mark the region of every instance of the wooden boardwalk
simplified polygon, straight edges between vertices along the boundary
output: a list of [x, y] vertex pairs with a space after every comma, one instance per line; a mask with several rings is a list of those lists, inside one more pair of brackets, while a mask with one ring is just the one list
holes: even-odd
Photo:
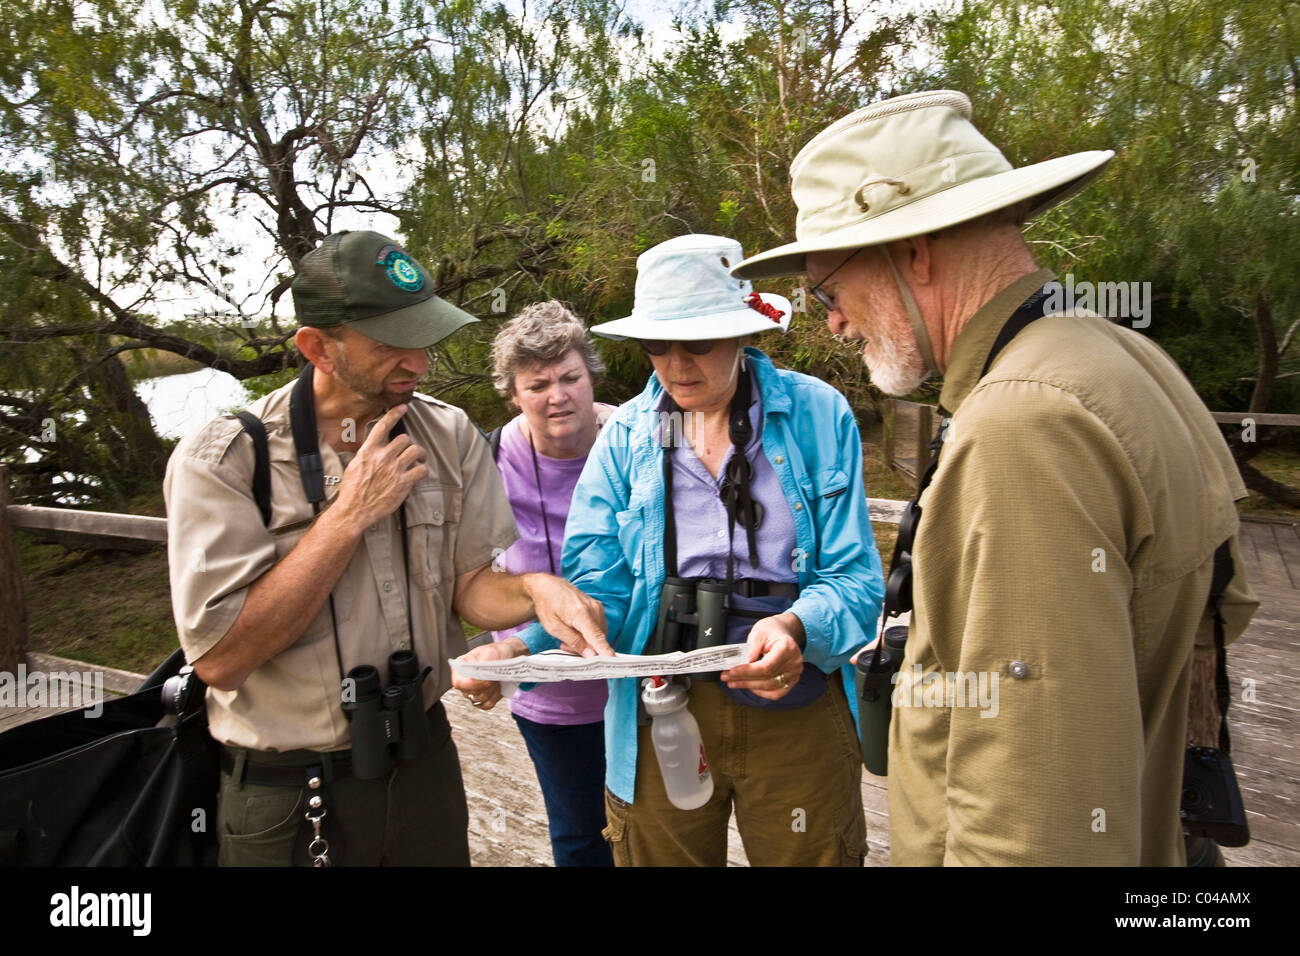
[[[1229, 675], [1234, 694], [1230, 715], [1234, 762], [1248, 815], [1253, 840], [1246, 847], [1223, 850], [1230, 866], [1300, 865], [1300, 660], [1300, 528], [1294, 525], [1242, 522], [1241, 545], [1247, 574], [1262, 604], [1246, 633], [1229, 648]], [[471, 849], [475, 865], [548, 865], [552, 862], [541, 794], [524, 744], [503, 702], [488, 713], [478, 712], [455, 691], [444, 697], [458, 744], [470, 809]], [[862, 793], [867, 822], [870, 866], [887, 866], [889, 853], [886, 781], [863, 771]], [[733, 819], [728, 858], [732, 865], [747, 865]], [[1244, 679], [1254, 681], [1254, 700], [1242, 700]]]
[[1300, 651], [1300, 525], [1242, 521], [1240, 541], [1245, 571], [1262, 604], [1246, 633], [1229, 649], [1228, 666], [1233, 699], [1229, 712], [1232, 752], [1253, 839], [1246, 847], [1223, 850], [1230, 865], [1300, 865]]

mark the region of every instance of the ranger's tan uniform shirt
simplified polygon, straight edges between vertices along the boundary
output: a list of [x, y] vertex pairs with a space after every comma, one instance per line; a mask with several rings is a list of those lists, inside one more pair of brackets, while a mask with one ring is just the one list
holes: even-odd
[[920, 500], [924, 510], [914, 550], [915, 611], [903, 666], [904, 674], [982, 674], [997, 703], [951, 706], [944, 692], [900, 683], [891, 725], [889, 794], [892, 862], [902, 864], [1063, 864], [1174, 865], [1184, 863], [1179, 813], [1192, 642], [1213, 643], [1205, 614], [1214, 549], [1231, 537], [1237, 574], [1225, 599], [1229, 641], [1240, 635], [1257, 603], [1241, 572], [1234, 501], [1246, 493], [1217, 425], [1177, 366], [1149, 338], [1089, 314], [1065, 314], [1036, 320], [1009, 343], [982, 382], [978, 377], [998, 331], [1020, 303], [1053, 276], [1045, 269], [1015, 282], [978, 311], [954, 342], [940, 401], [953, 423], [935, 478]]
[[[292, 550], [313, 523], [313, 511], [303, 492], [290, 425], [292, 382], [249, 407], [267, 425], [273, 514], [266, 528], [252, 496], [253, 444], [236, 418], [219, 418], [182, 440], [169, 461], [164, 487], [168, 518], [168, 548], [174, 616], [187, 661], [193, 662], [216, 644], [236, 621], [250, 585]], [[405, 502], [408, 527], [414, 647], [422, 665], [434, 668], [423, 687], [427, 707], [450, 688], [449, 658], [465, 652], [465, 636], [452, 605], [455, 576], [487, 564], [517, 539], [513, 516], [487, 443], [461, 410], [418, 394], [403, 419], [413, 441], [427, 450], [429, 475], [415, 486]], [[349, 727], [341, 708], [341, 682], [328, 600], [295, 643], [253, 672], [237, 691], [208, 690], [210, 732], [221, 743], [260, 750], [336, 750], [350, 747]], [[390, 653], [410, 647], [406, 606], [408, 589], [397, 513], [369, 527], [332, 593], [344, 670], [371, 663], [387, 681]], [[320, 438], [328, 506], [335, 500], [347, 460]]]

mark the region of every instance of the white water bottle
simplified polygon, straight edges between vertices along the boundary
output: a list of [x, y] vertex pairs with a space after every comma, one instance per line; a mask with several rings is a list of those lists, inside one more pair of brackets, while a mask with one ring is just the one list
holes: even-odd
[[643, 699], [647, 712], [652, 716], [651, 737], [668, 798], [675, 807], [685, 810], [695, 809], [704, 805], [713, 794], [713, 783], [698, 724], [687, 708], [688, 696], [685, 685], [655, 676], [644, 684]]

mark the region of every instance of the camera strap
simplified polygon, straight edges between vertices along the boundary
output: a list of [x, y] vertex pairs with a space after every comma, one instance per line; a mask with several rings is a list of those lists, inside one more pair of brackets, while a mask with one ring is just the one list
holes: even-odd
[[[727, 593], [729, 597], [734, 586], [734, 530], [738, 522], [744, 527], [752, 567], [758, 568], [758, 551], [756, 541], [756, 530], [762, 520], [762, 506], [753, 499], [750, 486], [754, 471], [745, 453], [754, 434], [749, 412], [752, 396], [752, 374], [742, 363], [735, 392], [729, 406], [728, 428], [733, 450], [725, 468], [719, 494], [728, 516]], [[668, 415], [664, 418], [660, 436], [665, 494], [664, 564], [668, 577], [678, 577], [677, 534], [673, 494], [673, 473], [672, 452], [686, 436], [677, 432], [681, 409], [671, 397], [665, 393]]]
[[[871, 669], [876, 670], [884, 644], [883, 636], [889, 620], [912, 609], [912, 551], [922, 512], [919, 501], [935, 475], [951, 422], [951, 413], [939, 406], [941, 418], [937, 434], [929, 444], [930, 458], [919, 479], [916, 493], [907, 506], [901, 520], [886, 580], [885, 600], [880, 620], [880, 631], [872, 654]], [[988, 373], [996, 357], [1024, 328], [1044, 315], [1043, 309], [1048, 293], [1045, 287], [1037, 290], [1022, 303], [1003, 324], [987, 356], [980, 374], [980, 380]]]
[[[313, 391], [314, 367], [309, 361], [302, 369], [292, 391], [290, 401], [290, 422], [303, 489], [315, 515], [319, 515], [325, 496], [323, 461], [320, 454]], [[414, 648], [412, 609], [412, 599], [407, 518], [404, 501], [398, 510], [402, 542], [402, 550], [407, 584], [405, 597], [408, 626], [408, 642]], [[334, 645], [341, 681], [347, 673], [343, 663], [332, 588], [328, 598], [330, 610]], [[390, 438], [407, 432], [404, 421], [399, 419], [390, 431]]]

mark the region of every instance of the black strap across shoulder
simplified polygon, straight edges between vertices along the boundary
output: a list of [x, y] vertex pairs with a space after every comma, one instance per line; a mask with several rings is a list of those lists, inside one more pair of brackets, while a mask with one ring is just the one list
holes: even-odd
[[263, 422], [251, 412], [244, 410], [236, 415], [253, 442], [254, 454], [254, 468], [252, 480], [252, 492], [265, 526], [269, 526], [271, 515], [270, 471], [267, 433]]
[[[323, 460], [320, 454], [313, 388], [314, 366], [308, 362], [301, 371], [292, 390], [290, 402], [290, 421], [300, 475], [305, 496], [312, 505], [314, 514], [319, 514], [321, 502], [325, 499]], [[253, 496], [265, 525], [269, 526], [271, 514], [270, 471], [267, 433], [263, 422], [246, 409], [237, 415], [253, 442], [254, 450]], [[407, 579], [406, 604], [408, 623], [408, 639], [413, 643], [412, 599], [408, 533], [405, 503], [398, 510], [402, 541], [402, 550]], [[331, 590], [329, 597], [334, 644], [341, 679], [346, 673], [342, 659], [337, 624], [337, 615]], [[407, 432], [404, 421], [399, 419], [390, 432], [390, 438]]]
[[[732, 544], [737, 515], [741, 516], [752, 566], [758, 568], [756, 530], [762, 518], [761, 506], [751, 496], [752, 467], [746, 455], [746, 449], [753, 436], [753, 427], [749, 415], [753, 384], [751, 371], [742, 368], [729, 408], [728, 430], [733, 449], [719, 493], [728, 515], [728, 562], [727, 581], [729, 594], [734, 581], [734, 550]], [[666, 395], [666, 408], [669, 413], [662, 421], [660, 440], [663, 452], [662, 463], [665, 498], [664, 561], [667, 577], [678, 577], [677, 534], [673, 494], [673, 475], [672, 452], [685, 437], [677, 432], [681, 409], [671, 397]]]

